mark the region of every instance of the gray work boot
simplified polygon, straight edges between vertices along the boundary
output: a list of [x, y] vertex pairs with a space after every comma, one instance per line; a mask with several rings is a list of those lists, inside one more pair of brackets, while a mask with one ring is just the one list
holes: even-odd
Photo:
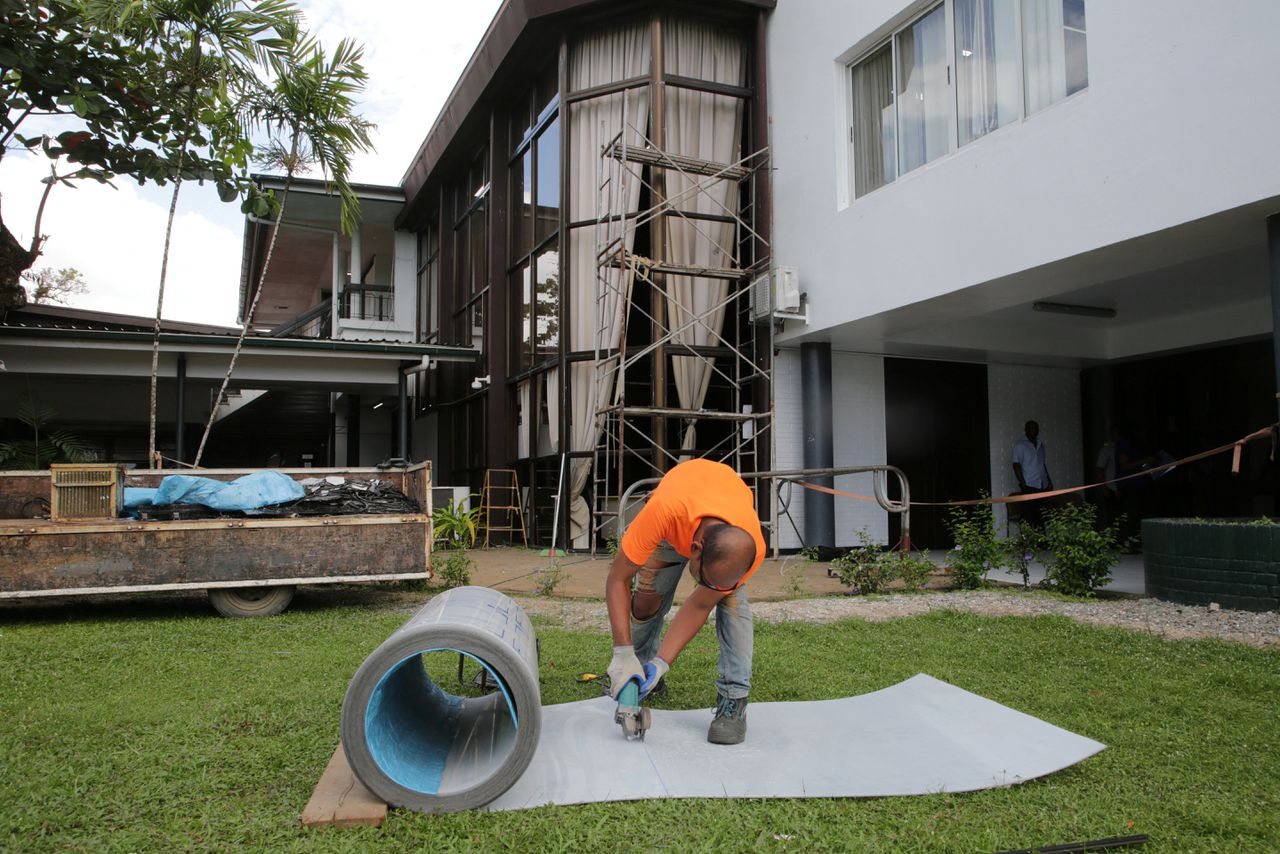
[[745, 739], [746, 727], [745, 713], [748, 702], [746, 698], [730, 698], [720, 695], [714, 713], [714, 717], [708, 732], [708, 742], [725, 745], [742, 743]]

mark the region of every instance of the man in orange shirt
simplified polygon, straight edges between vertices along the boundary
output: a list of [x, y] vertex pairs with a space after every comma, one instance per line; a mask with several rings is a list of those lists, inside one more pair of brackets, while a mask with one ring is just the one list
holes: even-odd
[[[606, 598], [614, 640], [614, 655], [608, 671], [615, 699], [630, 678], [640, 678], [642, 695], [663, 687], [665, 673], [715, 609], [717, 638], [720, 648], [717, 685], [718, 701], [707, 739], [714, 744], [735, 744], [744, 741], [753, 649], [753, 622], [743, 584], [762, 562], [766, 549], [751, 491], [730, 467], [710, 460], [696, 459], [675, 465], [662, 479], [624, 535], [606, 583]], [[676, 586], [686, 566], [697, 586], [681, 606], [659, 648], [663, 620], [672, 604]], [[638, 577], [633, 594], [631, 579]]]

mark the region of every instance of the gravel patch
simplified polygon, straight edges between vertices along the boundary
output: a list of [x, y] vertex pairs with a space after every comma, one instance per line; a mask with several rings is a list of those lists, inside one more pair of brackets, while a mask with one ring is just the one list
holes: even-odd
[[[1280, 612], [1212, 611], [1205, 607], [1180, 605], [1156, 599], [1065, 601], [1046, 596], [1016, 592], [982, 591], [952, 591], [918, 595], [888, 595], [873, 597], [835, 597], [752, 603], [753, 617], [765, 623], [799, 622], [826, 623], [853, 618], [879, 622], [922, 614], [937, 610], [953, 610], [991, 616], [1021, 616], [1060, 615], [1083, 623], [1142, 631], [1169, 639], [1214, 638], [1264, 648], [1280, 648]], [[608, 631], [608, 621], [604, 602], [533, 597], [515, 597], [527, 613], [566, 629]]]

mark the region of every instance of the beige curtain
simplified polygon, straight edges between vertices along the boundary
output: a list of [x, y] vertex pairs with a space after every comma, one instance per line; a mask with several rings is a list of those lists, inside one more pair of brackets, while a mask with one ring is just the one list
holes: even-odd
[[[622, 327], [623, 301], [617, 290], [623, 280], [619, 269], [602, 271], [609, 279], [603, 300], [598, 298], [595, 228], [589, 226], [572, 230], [570, 237], [571, 266], [568, 293], [570, 312], [570, 351], [579, 352], [618, 348]], [[602, 174], [601, 147], [624, 128], [624, 94], [618, 93], [572, 105], [569, 112], [570, 154], [570, 221], [594, 220], [598, 215]], [[648, 74], [652, 51], [649, 25], [641, 23], [586, 36], [576, 43], [570, 57], [569, 88], [578, 90]], [[614, 393], [611, 379], [601, 383], [594, 359], [570, 364], [570, 431], [572, 451], [594, 451], [603, 425], [596, 411]], [[588, 547], [591, 527], [590, 507], [583, 495], [593, 465], [589, 459], [573, 459], [568, 478], [570, 541], [574, 548]], [[639, 145], [650, 114], [647, 89], [631, 90], [625, 96], [627, 127], [629, 144]], [[615, 193], [611, 213], [635, 210], [641, 188], [639, 178], [629, 178], [625, 200]], [[633, 235], [625, 235], [626, 249], [631, 249]]]
[[532, 407], [532, 385], [530, 380], [523, 380], [518, 385], [518, 394], [520, 409], [520, 419], [518, 428], [517, 443], [518, 448], [517, 455], [521, 460], [530, 457], [530, 437], [531, 425], [536, 423], [537, 414]]
[[[741, 159], [742, 100], [729, 96], [667, 87], [665, 113], [665, 151], [725, 164]], [[746, 80], [746, 54], [742, 38], [705, 23], [671, 19], [663, 24], [666, 73], [742, 87]], [[668, 323], [676, 343], [702, 346], [715, 345], [722, 331], [724, 308], [720, 305], [728, 294], [729, 282], [719, 279], [671, 276], [667, 282]], [[733, 224], [671, 216], [665, 218], [668, 258], [672, 263], [710, 267], [734, 267], [736, 231]], [[738, 183], [665, 170], [666, 196], [680, 210], [722, 216], [737, 209]], [[700, 409], [705, 400], [712, 373], [712, 363], [699, 357], [672, 356], [672, 374], [682, 409]], [[688, 451], [696, 446], [696, 424], [689, 420], [682, 435], [682, 449]], [[704, 190], [692, 189], [700, 183]]]

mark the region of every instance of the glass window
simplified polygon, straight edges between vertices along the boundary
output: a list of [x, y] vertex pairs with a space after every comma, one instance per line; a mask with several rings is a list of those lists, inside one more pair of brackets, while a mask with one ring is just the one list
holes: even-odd
[[[951, 0], [922, 15], [849, 69], [852, 94], [849, 135], [855, 196], [859, 197], [948, 152], [954, 145], [964, 145], [1020, 118], [1088, 87], [1086, 0]], [[954, 53], [954, 92], [946, 32], [951, 24]]]
[[1023, 63], [1026, 111], [1032, 113], [1087, 87], [1088, 83], [1084, 0], [1022, 0], [1023, 38]]
[[538, 138], [536, 146], [537, 154], [537, 176], [536, 231], [535, 244], [540, 243], [557, 231], [559, 220], [560, 180], [560, 135], [559, 120], [555, 119], [549, 124]]
[[927, 163], [948, 151], [949, 98], [945, 30], [945, 9], [941, 5], [897, 35], [897, 88], [899, 159], [901, 172], [905, 173]]
[[513, 212], [511, 228], [512, 240], [512, 258], [522, 257], [530, 251], [532, 244], [533, 166], [533, 150], [528, 150], [511, 165], [512, 181], [512, 206]]
[[959, 145], [963, 145], [1019, 118], [1020, 98], [1017, 50], [1016, 0], [954, 0], [956, 91]]
[[852, 138], [855, 154], [855, 192], [860, 196], [894, 180], [896, 173], [896, 146], [892, 56], [891, 46], [887, 44], [853, 68], [853, 121]]
[[512, 276], [513, 286], [519, 288], [520, 300], [519, 323], [518, 333], [520, 345], [517, 349], [517, 358], [514, 372], [519, 373], [533, 366], [533, 330], [535, 322], [531, 275], [530, 267], [523, 265]]
[[1088, 84], [1087, 53], [1087, 37], [1084, 0], [1064, 0], [1064, 38], [1066, 94], [1071, 95], [1086, 88]]
[[535, 345], [539, 362], [558, 356], [559, 342], [559, 318], [560, 296], [559, 273], [559, 253], [557, 247], [553, 244], [538, 254], [536, 265], [535, 291], [536, 295], [536, 316]]

